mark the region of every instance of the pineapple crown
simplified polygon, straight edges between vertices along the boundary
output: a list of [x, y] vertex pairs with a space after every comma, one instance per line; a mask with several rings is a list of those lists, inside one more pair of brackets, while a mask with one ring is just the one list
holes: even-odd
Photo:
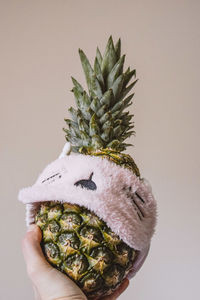
[[107, 43], [103, 57], [97, 46], [96, 55], [93, 69], [85, 54], [80, 48], [79, 51], [80, 58], [86, 79], [88, 90], [88, 94], [78, 81], [72, 77], [72, 81], [74, 85], [72, 91], [75, 97], [77, 109], [70, 107], [69, 109], [72, 119], [65, 119], [68, 129], [63, 128], [66, 134], [66, 140], [71, 143], [73, 152], [80, 152], [85, 154], [94, 152], [100, 149], [108, 149], [119, 152], [126, 150], [126, 147], [133, 145], [123, 142], [129, 137], [135, 133], [133, 129], [132, 115], [124, 110], [132, 104], [133, 93], [127, 96], [137, 81], [137, 79], [130, 84], [131, 77], [136, 76], [136, 70], [130, 70], [130, 66], [125, 72], [123, 71], [125, 55], [121, 55], [121, 39], [114, 45], [111, 35]]

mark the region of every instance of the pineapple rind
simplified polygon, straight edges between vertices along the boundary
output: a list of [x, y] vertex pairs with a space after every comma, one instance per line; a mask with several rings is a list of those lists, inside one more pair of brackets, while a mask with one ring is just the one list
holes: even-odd
[[110, 148], [95, 150], [91, 148], [89, 148], [83, 147], [79, 149], [80, 153], [87, 155], [97, 156], [102, 158], [106, 158], [111, 161], [118, 165], [122, 166], [129, 169], [130, 170], [134, 173], [136, 174], [136, 176], [140, 177], [140, 172], [135, 162], [132, 157], [128, 154], [122, 153], [118, 151], [114, 150]]
[[[41, 228], [43, 236], [41, 244], [44, 253], [50, 264], [70, 277], [78, 284], [88, 297], [110, 294], [120, 283], [127, 274], [132, 266], [135, 258], [136, 251], [127, 245], [106, 225], [104, 221], [97, 217], [94, 213], [89, 211], [85, 208], [67, 203], [52, 202], [43, 202], [39, 208], [35, 218], [35, 223]], [[65, 219], [65, 224], [62, 220]]]

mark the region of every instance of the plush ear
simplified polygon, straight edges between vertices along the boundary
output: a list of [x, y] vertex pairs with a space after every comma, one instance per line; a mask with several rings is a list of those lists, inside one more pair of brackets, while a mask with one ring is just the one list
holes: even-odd
[[59, 157], [60, 158], [62, 158], [66, 156], [66, 155], [70, 155], [71, 149], [71, 144], [69, 142], [65, 142], [67, 143], [65, 144], [61, 153]]

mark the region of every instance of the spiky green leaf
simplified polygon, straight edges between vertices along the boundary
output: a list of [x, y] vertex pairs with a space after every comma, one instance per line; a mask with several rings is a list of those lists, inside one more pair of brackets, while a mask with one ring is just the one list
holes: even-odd
[[102, 129], [104, 131], [112, 127], [113, 127], [113, 121], [114, 120], [110, 119], [108, 120], [103, 124]]
[[84, 52], [80, 49], [79, 48], [79, 53], [82, 65], [85, 75], [87, 84], [89, 91], [90, 93], [91, 91], [91, 85], [92, 77], [94, 74], [94, 72], [91, 66], [89, 61]]
[[90, 105], [90, 107], [97, 115], [98, 110], [101, 108], [101, 104], [99, 99], [96, 97], [92, 100], [92, 101]]
[[102, 106], [97, 110], [96, 115], [99, 117], [97, 118], [101, 118], [108, 110], [108, 104], [107, 106], [106, 104]]
[[84, 90], [82, 86], [80, 84], [75, 78], [71, 77], [72, 81], [74, 85], [79, 91], [80, 92], [82, 93]]
[[125, 59], [125, 55], [123, 55], [114, 66], [110, 73], [109, 74], [107, 78], [107, 86], [108, 90], [112, 86], [114, 82], [117, 78], [118, 77], [119, 77], [123, 70], [124, 61]]
[[72, 118], [76, 123], [77, 119], [77, 111], [72, 107], [71, 107], [67, 110], [70, 112]]
[[103, 124], [107, 121], [111, 119], [112, 117], [111, 111], [110, 113], [109, 111], [105, 113], [99, 120], [100, 123]]
[[133, 76], [136, 76], [136, 70], [135, 69], [131, 71], [130, 72], [130, 68], [128, 68], [128, 69], [124, 74], [124, 83], [123, 88], [125, 88]]
[[115, 139], [116, 140], [112, 140], [107, 146], [109, 148], [116, 149], [117, 150], [119, 148], [120, 144], [121, 144], [119, 140]]
[[98, 97], [96, 98], [101, 99], [102, 95], [103, 97], [103, 92], [100, 84], [95, 74], [94, 74], [91, 79], [91, 88], [90, 93], [92, 97]]
[[116, 44], [115, 47], [115, 52], [118, 60], [120, 58], [121, 54], [121, 39], [119, 39]]
[[100, 129], [98, 123], [98, 119], [95, 113], [94, 113], [90, 121], [89, 126], [89, 132], [90, 136], [96, 135], [100, 135]]
[[110, 128], [105, 129], [103, 133], [101, 135], [101, 139], [106, 142], [109, 142], [110, 140], [113, 136], [113, 127], [108, 127]]
[[136, 80], [127, 87], [126, 88], [121, 90], [120, 99], [124, 99], [125, 96], [126, 98], [126, 96], [134, 86], [138, 80], [139, 79]]
[[114, 95], [112, 89], [108, 89], [110, 90], [106, 91], [100, 100], [101, 105], [102, 105], [106, 104], [108, 108], [109, 107], [111, 106], [111, 105], [114, 101]]
[[103, 91], [104, 89], [104, 80], [101, 69], [99, 62], [96, 56], [94, 66], [94, 72], [97, 78], [102, 89]]
[[102, 65], [102, 59], [103, 61], [102, 55], [98, 47], [97, 46], [96, 53], [96, 57], [100, 66]]
[[114, 137], [118, 138], [119, 140], [120, 138], [120, 137], [123, 131], [121, 126], [119, 125], [113, 129], [114, 135]]
[[102, 72], [104, 78], [107, 78], [107, 76], [110, 72], [114, 66], [117, 61], [117, 55], [116, 55], [114, 46], [112, 37], [111, 35], [106, 46], [105, 52], [103, 58], [101, 66]]
[[104, 147], [104, 144], [102, 140], [99, 135], [94, 135], [92, 136], [92, 140], [91, 144], [94, 149], [99, 149]]
[[124, 76], [122, 73], [114, 82], [112, 86], [113, 93], [115, 98], [115, 101], [117, 101], [119, 96], [121, 93], [122, 92], [123, 92], [122, 90], [124, 78]]

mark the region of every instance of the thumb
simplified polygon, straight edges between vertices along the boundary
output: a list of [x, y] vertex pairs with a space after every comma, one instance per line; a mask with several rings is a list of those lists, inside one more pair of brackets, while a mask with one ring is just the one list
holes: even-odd
[[42, 252], [40, 245], [41, 240], [42, 236], [40, 228], [36, 225], [31, 225], [28, 230], [23, 240], [22, 244], [22, 248], [25, 260], [27, 266], [27, 270], [28, 274], [37, 290], [39, 294], [41, 299], [86, 299], [84, 295], [76, 284], [69, 278], [51, 266], [46, 260]]
[[33, 225], [30, 225], [26, 234], [22, 242], [22, 248], [27, 268], [28, 275], [32, 278], [36, 275], [42, 272], [47, 271], [51, 268], [47, 261], [45, 259], [41, 249], [40, 244], [42, 237], [41, 231], [39, 227], [37, 225], [31, 224]]

